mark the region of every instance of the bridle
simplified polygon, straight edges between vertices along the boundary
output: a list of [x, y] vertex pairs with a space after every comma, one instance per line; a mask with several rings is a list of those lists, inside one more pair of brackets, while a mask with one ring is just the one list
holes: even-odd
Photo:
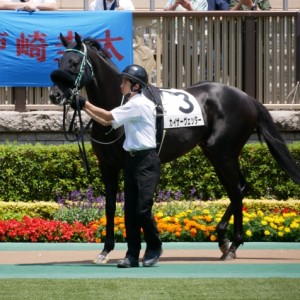
[[63, 103], [68, 102], [65, 104], [69, 104], [69, 102], [68, 100], [75, 96], [79, 94], [80, 87], [80, 83], [85, 72], [86, 65], [88, 65], [90, 69], [91, 73], [91, 78], [95, 77], [94, 76], [94, 72], [93, 67], [89, 60], [88, 61], [87, 52], [87, 48], [85, 44], [83, 43], [82, 42], [83, 47], [83, 51], [76, 49], [66, 49], [65, 52], [73, 52], [78, 53], [82, 55], [82, 58], [79, 71], [75, 80], [74, 87], [73, 89], [68, 89], [68, 93], [67, 101], [63, 101]]
[[[85, 72], [86, 65], [88, 65], [90, 69], [92, 78], [94, 77], [94, 73], [92, 65], [89, 61], [87, 57], [87, 47], [83, 42], [83, 51], [75, 49], [66, 49], [65, 52], [75, 52], [81, 54], [83, 58], [82, 58], [80, 66], [79, 71], [75, 80], [74, 87], [73, 89], [68, 89], [67, 96], [64, 92], [65, 97], [62, 102], [64, 107], [63, 112], [63, 129], [65, 137], [69, 142], [78, 142], [79, 152], [82, 159], [84, 168], [87, 174], [89, 175], [90, 169], [87, 158], [86, 151], [84, 143], [84, 137], [92, 123], [92, 118], [84, 128], [81, 112], [79, 106], [79, 96], [80, 84], [83, 76]], [[66, 129], [66, 120], [70, 102], [75, 96], [76, 104], [77, 109], [74, 109], [73, 115], [67, 131]], [[70, 139], [67, 135], [73, 133], [75, 134], [75, 139]], [[78, 129], [77, 122], [77, 116], [79, 120], [79, 127]]]
[[[84, 137], [87, 133], [93, 121], [92, 118], [84, 128], [81, 112], [79, 105], [79, 97], [80, 85], [82, 78], [85, 73], [86, 68], [87, 64], [90, 69], [91, 73], [91, 78], [95, 77], [94, 76], [94, 71], [92, 65], [88, 59], [87, 50], [87, 46], [82, 42], [83, 47], [83, 51], [77, 49], [71, 48], [65, 50], [65, 52], [75, 52], [81, 54], [82, 58], [80, 66], [79, 71], [75, 80], [73, 89], [68, 89], [66, 94], [64, 93], [65, 98], [61, 101], [64, 107], [63, 112], [63, 129], [65, 137], [68, 141], [73, 142], [77, 141], [80, 153], [86, 173], [89, 175], [90, 171], [89, 167], [85, 148], [84, 143]], [[69, 106], [72, 98], [73, 100], [75, 96], [77, 110], [75, 108], [68, 130], [66, 130], [66, 119]], [[90, 138], [93, 142], [104, 145], [109, 145], [115, 143], [124, 135], [123, 131], [117, 138], [112, 141], [108, 142], [103, 142], [95, 139], [90, 136]], [[69, 139], [67, 134], [71, 134], [73, 132], [75, 135], [75, 139]], [[106, 135], [110, 134], [113, 130], [112, 126], [111, 129], [104, 134]], [[79, 120], [79, 129], [77, 126], [77, 116]], [[124, 99], [124, 95], [120, 104], [123, 105]], [[103, 58], [97, 53], [102, 60]]]

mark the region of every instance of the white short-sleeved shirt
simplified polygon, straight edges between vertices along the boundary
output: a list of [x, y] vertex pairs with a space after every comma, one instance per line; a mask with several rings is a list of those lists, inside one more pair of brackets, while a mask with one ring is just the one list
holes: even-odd
[[115, 129], [123, 125], [124, 125], [125, 135], [125, 139], [123, 147], [126, 151], [137, 150], [151, 149], [156, 148], [156, 115], [155, 104], [151, 101], [141, 94], [136, 94], [124, 105], [116, 108], [111, 111], [113, 116], [114, 120], [112, 124]]
[[[198, 10], [208, 10], [208, 5], [207, 0], [190, 0], [191, 5], [193, 9], [193, 10], [197, 11]], [[175, 4], [176, 0], [168, 0], [165, 6], [165, 8], [167, 8]], [[178, 5], [176, 9], [177, 10], [185, 11], [186, 9], [180, 5]]]
[[[135, 9], [133, 4], [131, 0], [119, 0], [119, 5], [120, 9], [125, 10], [133, 10]], [[99, 10], [104, 10], [103, 1], [104, 0], [94, 0], [96, 1], [92, 1], [90, 5], [90, 10], [94, 10], [92, 11]], [[111, 5], [115, 2], [114, 1], [110, 2], [106, 1], [107, 10], [110, 10]]]

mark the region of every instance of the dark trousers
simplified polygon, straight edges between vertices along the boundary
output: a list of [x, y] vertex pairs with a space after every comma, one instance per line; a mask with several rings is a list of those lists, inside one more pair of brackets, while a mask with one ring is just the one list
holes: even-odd
[[141, 248], [141, 229], [143, 230], [144, 238], [147, 246], [145, 250], [155, 250], [161, 247], [162, 245], [156, 223], [152, 214], [153, 198], [155, 192], [160, 178], [160, 161], [155, 150], [154, 150], [144, 155], [138, 155], [134, 157], [129, 157], [125, 169], [125, 180], [124, 184], [125, 200], [125, 217], [126, 239], [128, 246], [127, 255], [131, 255], [138, 260]]

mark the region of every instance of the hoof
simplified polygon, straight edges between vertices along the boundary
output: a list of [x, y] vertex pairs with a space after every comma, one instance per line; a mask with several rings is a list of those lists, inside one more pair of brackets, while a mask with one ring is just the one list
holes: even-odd
[[219, 247], [223, 255], [222, 256], [222, 257], [227, 254], [230, 248], [230, 244], [229, 240], [225, 240], [223, 244], [221, 244], [223, 245]]
[[93, 264], [98, 264], [96, 265], [104, 264], [108, 263], [109, 259], [108, 254], [107, 252], [103, 252], [98, 255], [97, 256], [95, 260], [93, 260]]
[[229, 251], [227, 254], [223, 254], [221, 257], [221, 260], [225, 261], [229, 260], [233, 260], [236, 259], [236, 253], [232, 252]]

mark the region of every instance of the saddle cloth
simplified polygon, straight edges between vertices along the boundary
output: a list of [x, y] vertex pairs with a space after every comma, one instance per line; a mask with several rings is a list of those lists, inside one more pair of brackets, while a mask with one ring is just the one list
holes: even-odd
[[203, 126], [204, 124], [203, 116], [201, 108], [198, 103], [195, 97], [183, 90], [175, 89], [160, 89], [161, 93], [161, 98], [163, 107], [164, 123], [164, 129], [171, 128], [187, 127], [198, 126]]

